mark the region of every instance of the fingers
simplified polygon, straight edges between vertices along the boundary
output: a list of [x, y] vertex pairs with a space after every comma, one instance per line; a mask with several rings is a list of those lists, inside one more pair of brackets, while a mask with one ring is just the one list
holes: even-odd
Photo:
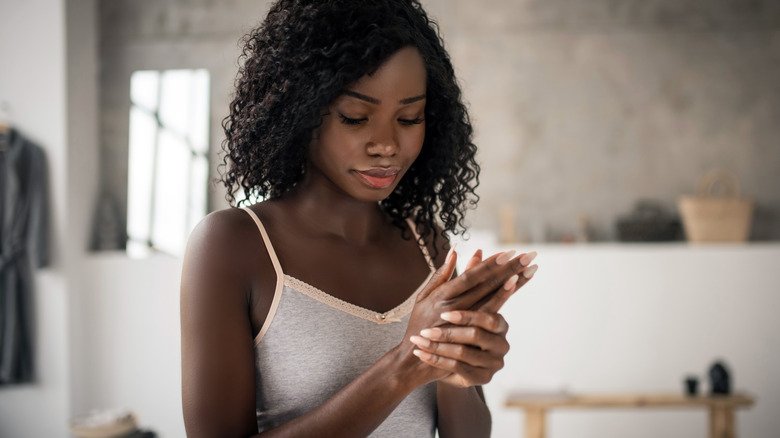
[[454, 359], [432, 354], [420, 349], [415, 349], [412, 353], [416, 356], [423, 362], [427, 364], [453, 373], [457, 373], [460, 371], [458, 361]]
[[495, 290], [514, 274], [519, 272], [523, 267], [519, 261], [519, 257], [512, 260], [507, 260], [506, 253], [500, 253], [480, 262], [470, 269], [466, 270], [454, 279], [444, 284], [436, 290], [437, 300], [447, 300], [453, 308], [467, 309], [491, 292]]
[[513, 251], [492, 256], [471, 269], [463, 273], [445, 286], [450, 284], [454, 284], [464, 276], [464, 283], [477, 283], [467, 289], [453, 300], [453, 307], [459, 309], [471, 309], [476, 304], [499, 290], [512, 276], [520, 273], [525, 267], [521, 262], [522, 256], [516, 257], [510, 260]]
[[432, 343], [432, 347], [421, 347], [415, 350], [414, 354], [420, 358], [427, 357], [428, 361], [433, 362], [434, 366], [451, 372], [464, 373], [466, 368], [478, 368], [492, 371], [491, 375], [504, 367], [503, 355], [489, 354], [474, 347], [458, 344]]
[[416, 301], [418, 302], [426, 297], [435, 289], [451, 279], [456, 267], [457, 257], [457, 253], [455, 250], [455, 246], [451, 247], [443, 265], [436, 270], [424, 288], [419, 294]]
[[482, 385], [489, 383], [496, 371], [503, 367], [503, 359], [497, 364], [495, 369], [471, 366], [455, 359], [434, 354], [419, 349], [414, 351], [414, 354], [424, 363], [436, 368], [450, 373], [450, 377], [443, 379], [443, 382], [454, 384], [460, 387], [467, 387], [477, 385]]
[[[503, 358], [508, 350], [508, 344], [503, 336], [488, 334], [488, 337], [501, 338], [506, 346], [498, 351], [486, 350], [466, 344], [437, 342], [420, 336], [412, 336], [410, 340], [418, 347], [413, 352], [422, 362], [444, 371], [451, 373], [450, 377], [443, 381], [465, 387], [488, 383], [494, 374], [504, 366]], [[464, 333], [451, 333], [453, 338], [467, 338], [471, 335]]]
[[[446, 321], [459, 326], [468, 327], [476, 327], [484, 330], [488, 332], [500, 335], [505, 335], [508, 331], [509, 325], [503, 316], [497, 313], [490, 313], [482, 311], [450, 311], [442, 314], [441, 318]], [[446, 329], [444, 327], [439, 327], [440, 332]], [[443, 338], [449, 340], [453, 338]], [[429, 338], [435, 340], [440, 339]]]
[[448, 359], [473, 367], [485, 368], [495, 372], [503, 367], [503, 358], [509, 350], [509, 345], [506, 339], [508, 324], [501, 315], [469, 311], [449, 312], [443, 315], [444, 319], [456, 321], [454, 323], [464, 325], [456, 326], [438, 327], [422, 330], [419, 336], [411, 336], [410, 341], [416, 345], [417, 349], [431, 355], [428, 359], [436, 361], [440, 364], [445, 363], [453, 364], [443, 360]]
[[468, 270], [472, 268], [482, 261], [482, 250], [480, 249], [479, 248], [469, 260], [466, 265], [465, 270]]
[[504, 283], [504, 287], [492, 294], [486, 296], [470, 308], [477, 310], [493, 313], [497, 313], [511, 296], [519, 289], [532, 279], [539, 265], [527, 266], [533, 261], [536, 256], [536, 251], [531, 253], [523, 254], [520, 258], [521, 264], [525, 266], [520, 272], [514, 285], [511, 284], [511, 279]]
[[475, 311], [452, 311], [441, 314], [441, 318], [452, 324], [421, 330], [420, 335], [411, 336], [409, 340], [417, 347], [413, 352], [422, 362], [451, 374], [443, 382], [465, 387], [489, 382], [494, 374], [504, 366], [504, 357], [510, 348], [506, 338], [508, 324], [502, 315]]
[[505, 333], [499, 334], [487, 331], [477, 327], [450, 327], [446, 328], [439, 327], [421, 330], [420, 336], [414, 336], [410, 338], [414, 344], [428, 352], [442, 355], [471, 363], [475, 365], [484, 366], [484, 364], [472, 363], [467, 356], [460, 356], [465, 355], [469, 352], [479, 351], [481, 353], [487, 352], [491, 355], [505, 355], [509, 349], [509, 345], [506, 339]]
[[471, 309], [476, 310], [495, 313], [499, 311], [503, 305], [514, 293], [521, 285], [522, 279], [528, 281], [521, 275], [516, 274], [511, 277], [503, 284], [502, 288], [491, 294], [484, 297], [478, 302], [471, 307]]

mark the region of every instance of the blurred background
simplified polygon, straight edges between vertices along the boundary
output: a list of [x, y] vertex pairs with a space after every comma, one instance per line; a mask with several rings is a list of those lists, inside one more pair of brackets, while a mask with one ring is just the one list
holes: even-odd
[[[503, 406], [508, 392], [631, 393], [682, 393], [685, 376], [699, 377], [701, 393], [709, 392], [707, 370], [715, 360], [724, 360], [732, 374], [732, 387], [756, 397], [756, 405], [737, 414], [737, 432], [746, 437], [776, 436], [780, 426], [780, 350], [779, 287], [775, 270], [780, 254], [780, 0], [422, 0], [423, 5], [438, 22], [471, 111], [482, 168], [479, 209], [470, 213], [471, 236], [459, 246], [462, 255], [476, 249], [538, 251], [539, 273], [505, 308], [512, 346], [505, 367], [485, 389], [492, 410], [495, 437], [521, 436], [525, 419], [521, 411]], [[227, 207], [222, 186], [209, 182], [217, 175], [222, 129], [237, 68], [238, 39], [263, 19], [270, 2], [254, 0], [32, 0], [0, 4], [0, 122], [42, 148], [47, 158], [50, 264], [34, 272], [34, 292], [29, 297], [35, 365], [34, 384], [0, 385], [0, 437], [68, 437], [67, 419], [93, 409], [128, 407], [138, 414], [140, 424], [167, 438], [185, 436], [181, 415], [178, 295], [182, 253], [190, 230], [207, 212]], [[684, 437], [707, 435], [708, 413], [702, 409], [604, 410], [556, 410], [546, 419], [550, 437]], [[748, 201], [740, 220], [748, 226], [735, 243], [688, 243], [678, 198], [700, 192]], [[705, 179], [710, 169], [722, 169], [717, 179]]]

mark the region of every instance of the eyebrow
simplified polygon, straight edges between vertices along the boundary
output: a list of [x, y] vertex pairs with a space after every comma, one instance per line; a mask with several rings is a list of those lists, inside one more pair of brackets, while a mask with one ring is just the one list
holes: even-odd
[[[380, 104], [381, 100], [368, 96], [349, 90], [343, 90], [341, 93], [373, 104]], [[399, 101], [399, 103], [405, 105], [413, 103], [426, 98], [426, 94], [422, 94], [422, 95], [406, 98]]]

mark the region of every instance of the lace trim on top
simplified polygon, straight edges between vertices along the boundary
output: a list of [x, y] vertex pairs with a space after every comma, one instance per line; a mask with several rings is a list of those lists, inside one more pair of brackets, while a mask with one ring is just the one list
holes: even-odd
[[277, 310], [282, 293], [283, 285], [286, 285], [308, 296], [329, 306], [354, 316], [380, 324], [386, 324], [392, 322], [398, 322], [412, 310], [417, 296], [427, 283], [436, 269], [425, 243], [420, 237], [412, 220], [408, 217], [406, 220], [430, 269], [430, 273], [420, 285], [404, 302], [387, 312], [379, 313], [347, 302], [330, 295], [319, 289], [284, 273], [269, 237], [262, 223], [255, 213], [247, 207], [240, 207], [252, 217], [260, 232], [276, 274], [276, 285], [272, 304], [267, 315], [262, 328], [254, 340], [254, 345], [257, 346], [270, 326]]
[[381, 325], [393, 322], [400, 322], [403, 317], [410, 313], [413, 308], [417, 296], [428, 282], [434, 271], [431, 271], [424, 281], [418, 287], [405, 301], [387, 312], [381, 313], [352, 304], [329, 294], [307, 283], [284, 273], [284, 285], [285, 285], [324, 304], [349, 314]]

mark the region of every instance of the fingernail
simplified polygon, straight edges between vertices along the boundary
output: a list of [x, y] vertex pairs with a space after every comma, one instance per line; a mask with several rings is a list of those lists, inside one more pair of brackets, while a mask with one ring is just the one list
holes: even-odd
[[439, 336], [441, 331], [438, 329], [423, 329], [420, 333], [421, 336], [430, 339], [434, 339]]
[[414, 335], [410, 337], [410, 341], [416, 345], [423, 347], [428, 347], [431, 343], [431, 341], [425, 338], [418, 336]]
[[430, 359], [431, 355], [428, 353], [421, 350], [415, 349], [414, 351], [413, 349], [413, 354], [418, 357], [422, 359]]
[[445, 260], [445, 264], [449, 264], [453, 255], [455, 252], [455, 248], [456, 248], [458, 243], [456, 242], [449, 250]]
[[538, 269], [538, 265], [534, 265], [527, 268], [523, 271], [523, 275], [526, 279], [530, 279]]
[[507, 263], [515, 253], [515, 250], [510, 250], [499, 255], [496, 259], [496, 263], [499, 265], [503, 265]]
[[482, 250], [480, 249], [478, 249], [474, 254], [472, 257], [473, 258], [477, 258], [481, 259], [482, 255]]
[[537, 255], [537, 251], [533, 251], [531, 252], [526, 254], [521, 257], [520, 261], [523, 266], [527, 266], [535, 259]]
[[516, 274], [515, 274], [506, 281], [503, 287], [506, 290], [511, 290], [516, 286], [518, 278], [520, 277]]
[[440, 315], [440, 316], [443, 320], [454, 323], [457, 323], [461, 321], [462, 317], [459, 313], [455, 312], [445, 312]]

